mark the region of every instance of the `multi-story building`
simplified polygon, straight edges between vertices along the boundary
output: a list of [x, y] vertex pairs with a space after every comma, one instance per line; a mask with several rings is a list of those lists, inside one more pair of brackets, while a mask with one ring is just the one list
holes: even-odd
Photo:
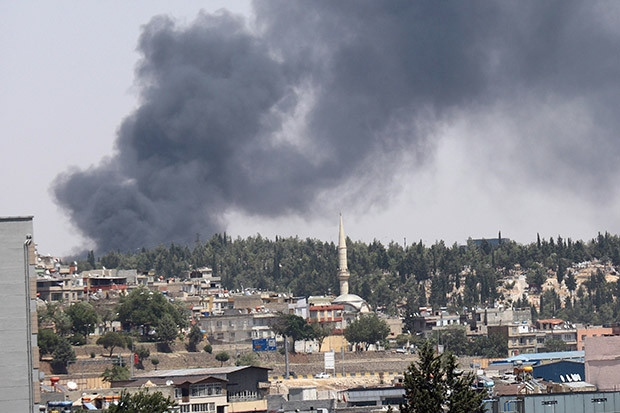
[[81, 276], [67, 275], [69, 276], [46, 275], [39, 275], [37, 279], [37, 295], [39, 299], [50, 302], [63, 301], [69, 303], [82, 300], [84, 296], [84, 280]]
[[35, 246], [33, 239], [33, 216], [11, 217], [0, 218], [0, 364], [2, 371], [0, 378], [0, 412], [37, 412], [40, 398], [37, 335], [36, 290], [36, 277], [35, 267], [36, 263]]
[[84, 286], [84, 293], [88, 295], [95, 293], [107, 296], [112, 294], [115, 295], [122, 293], [124, 294], [127, 290], [128, 278], [134, 284], [136, 283], [137, 275], [136, 270], [97, 269], [97, 270], [84, 271], [80, 274], [83, 278]]
[[541, 346], [539, 343], [539, 333], [530, 324], [513, 324], [511, 325], [506, 325], [488, 326], [488, 335], [499, 334], [506, 338], [508, 349], [508, 356], [511, 357], [526, 353], [536, 353]]
[[475, 309], [475, 320], [477, 324], [487, 325], [499, 325], [519, 323], [531, 323], [531, 310], [528, 308], [493, 307], [491, 308], [479, 308]]
[[202, 318], [198, 322], [200, 327], [205, 333], [209, 341], [215, 343], [250, 343], [252, 339], [267, 338], [275, 337], [275, 333], [271, 330], [271, 326], [278, 316], [274, 313], [265, 313], [259, 312], [249, 313], [244, 311], [234, 310], [230, 310], [221, 315], [215, 315]]
[[567, 346], [567, 350], [578, 350], [578, 339], [577, 328], [572, 324], [559, 319], [540, 319], [542, 320], [537, 320], [536, 325], [540, 333], [544, 333], [544, 342], [553, 338], [562, 340]]
[[333, 334], [341, 334], [344, 330], [344, 305], [340, 304], [333, 304], [331, 305], [320, 305], [310, 306], [308, 320], [310, 322], [315, 322], [327, 327], [331, 330]]
[[267, 402], [266, 395], [270, 385], [268, 378], [268, 368], [252, 366], [234, 366], [226, 367], [168, 370], [159, 370], [142, 373], [137, 375], [131, 380], [113, 384], [128, 387], [137, 387], [145, 385], [148, 381], [156, 385], [172, 385], [175, 389], [175, 398], [180, 407], [180, 412], [228, 413], [255, 412], [267, 412]]
[[577, 328], [577, 350], [583, 351], [585, 346], [585, 340], [587, 337], [591, 337], [612, 336], [620, 334], [617, 327], [586, 327], [584, 328]]

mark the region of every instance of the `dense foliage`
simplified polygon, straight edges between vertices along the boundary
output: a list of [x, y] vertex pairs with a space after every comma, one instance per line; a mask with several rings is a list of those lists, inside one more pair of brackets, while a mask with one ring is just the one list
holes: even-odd
[[130, 380], [130, 373], [129, 369], [125, 366], [114, 365], [114, 366], [105, 369], [101, 376], [103, 380], [108, 382]]
[[144, 336], [148, 336], [153, 328], [161, 330], [159, 333], [165, 333], [165, 342], [170, 338], [170, 325], [172, 324], [175, 331], [173, 335], [176, 336], [178, 327], [185, 327], [187, 324], [187, 318], [180, 307], [173, 305], [161, 292], [154, 292], [144, 288], [139, 288], [134, 290], [125, 297], [121, 297], [121, 301], [118, 307], [118, 320], [122, 323], [125, 328], [139, 328]]
[[86, 336], [95, 331], [99, 318], [95, 310], [92, 305], [86, 302], [76, 302], [68, 307], [65, 312], [71, 320], [72, 326], [72, 332]]
[[370, 314], [365, 314], [354, 320], [347, 326], [344, 332], [344, 335], [347, 341], [356, 345], [356, 347], [361, 344], [364, 346], [364, 350], [367, 350], [369, 346], [381, 342], [386, 339], [390, 332], [390, 329], [385, 320], [379, 318], [374, 312]]
[[[500, 243], [468, 241], [466, 246], [447, 246], [442, 240], [428, 247], [421, 242], [405, 247], [394, 242], [384, 245], [376, 240], [370, 243], [347, 241], [351, 292], [365, 298], [374, 308], [380, 308], [389, 313], [396, 313], [398, 304], [406, 302], [412, 312], [422, 305], [461, 307], [491, 304], [500, 297], [498, 287], [515, 267], [527, 272], [527, 281], [534, 290], [538, 289], [550, 275], [558, 278], [573, 294], [570, 304], [559, 302], [547, 291], [541, 316], [557, 316], [576, 321], [586, 321], [591, 323], [620, 321], [620, 285], [607, 283], [599, 278], [578, 291], [573, 272], [568, 270], [573, 264], [596, 259], [616, 266], [620, 265], [620, 236], [604, 233], [587, 242], [560, 238], [545, 240], [538, 237], [536, 242], [523, 245], [499, 237]], [[156, 274], [166, 277], [182, 277], [185, 270], [204, 266], [212, 267], [214, 276], [222, 277], [223, 286], [228, 289], [239, 289], [244, 286], [268, 290], [287, 291], [298, 296], [338, 293], [337, 264], [337, 250], [334, 244], [311, 239], [287, 238], [266, 239], [260, 236], [232, 239], [225, 234], [217, 234], [204, 243], [197, 243], [193, 248], [174, 244], [125, 253], [113, 251], [96, 260], [92, 253], [86, 261], [79, 261], [83, 269], [92, 266], [104, 266], [108, 268], [136, 268], [140, 271], [154, 270]], [[461, 286], [460, 294], [450, 294]]]
[[497, 358], [506, 357], [508, 352], [507, 340], [500, 334], [491, 334], [488, 336], [479, 336], [469, 339], [467, 338], [465, 328], [461, 327], [452, 327], [441, 330], [434, 331], [430, 341], [432, 345], [439, 344], [443, 345], [445, 351], [461, 356], [473, 356], [493, 358]]
[[463, 413], [480, 413], [484, 412], [483, 404], [484, 394], [476, 392], [473, 388], [474, 377], [471, 373], [467, 374], [458, 371], [455, 357], [448, 353], [441, 355], [436, 355], [431, 344], [427, 342], [418, 351], [419, 361], [411, 364], [405, 374], [404, 380], [405, 396], [405, 403], [400, 406], [400, 411], [408, 413], [435, 413], [440, 412]]
[[108, 411], [112, 413], [165, 413], [170, 411], [177, 403], [170, 397], [166, 397], [160, 392], [149, 393], [147, 390], [132, 394], [125, 392], [122, 393], [118, 405], [111, 405]]
[[104, 347], [104, 349], [109, 350], [109, 357], [112, 357], [113, 352], [115, 348], [125, 348], [127, 344], [127, 340], [124, 336], [117, 332], [107, 332], [102, 336], [97, 339], [96, 344]]

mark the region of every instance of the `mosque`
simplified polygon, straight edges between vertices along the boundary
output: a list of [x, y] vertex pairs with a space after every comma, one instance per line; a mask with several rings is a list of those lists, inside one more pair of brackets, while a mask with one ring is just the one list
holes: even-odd
[[339, 260], [338, 275], [340, 287], [340, 295], [333, 300], [332, 305], [344, 304], [344, 312], [347, 314], [352, 314], [367, 313], [371, 312], [370, 307], [366, 301], [357, 295], [349, 293], [349, 281], [350, 275], [347, 263], [347, 252], [346, 239], [344, 231], [342, 215], [340, 215], [339, 233], [338, 254]]

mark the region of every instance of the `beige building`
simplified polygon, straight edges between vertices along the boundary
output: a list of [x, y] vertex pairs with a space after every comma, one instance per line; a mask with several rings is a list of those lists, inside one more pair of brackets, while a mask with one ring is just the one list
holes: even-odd
[[586, 337], [584, 341], [585, 347], [585, 368], [586, 382], [594, 384], [599, 391], [616, 391], [620, 390], [620, 336], [603, 336], [601, 337]]

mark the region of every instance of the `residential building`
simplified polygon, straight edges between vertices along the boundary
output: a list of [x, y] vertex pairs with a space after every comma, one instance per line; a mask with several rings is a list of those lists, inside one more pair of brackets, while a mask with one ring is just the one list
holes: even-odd
[[277, 317], [276, 313], [249, 313], [244, 311], [234, 310], [227, 310], [221, 315], [215, 315], [201, 318], [198, 322], [200, 327], [206, 334], [209, 341], [213, 343], [250, 343], [252, 339], [267, 338], [275, 337], [275, 333], [271, 330], [271, 326]]
[[499, 325], [521, 323], [531, 324], [531, 310], [527, 308], [493, 307], [491, 308], [479, 308], [475, 309], [475, 320], [477, 324], [487, 325]]
[[331, 330], [333, 334], [342, 334], [344, 330], [344, 305], [340, 304], [334, 305], [327, 305], [309, 306], [309, 313], [308, 322], [315, 322], [322, 326], [326, 326]]
[[541, 346], [537, 331], [528, 324], [514, 324], [510, 325], [504, 325], [488, 326], [488, 335], [499, 334], [506, 338], [508, 349], [508, 356], [514, 356], [526, 353], [536, 353]]
[[157, 370], [138, 374], [131, 380], [122, 382], [122, 386], [133, 387], [144, 385], [149, 381], [155, 384], [168, 384], [175, 386], [175, 397], [181, 406], [189, 406], [180, 412], [238, 413], [245, 412], [267, 412], [267, 401], [266, 397], [270, 384], [268, 378], [269, 368], [250, 366], [233, 366], [229, 367], [203, 368], [171, 370]]
[[577, 329], [577, 349], [583, 351], [585, 346], [585, 341], [586, 337], [594, 337], [607, 336], [618, 335], [613, 327], [586, 327], [582, 328]]
[[577, 350], [578, 338], [577, 330], [576, 326], [561, 319], [540, 319], [542, 320], [537, 320], [536, 325], [540, 332], [544, 333], [543, 347], [545, 341], [552, 339], [559, 339], [565, 342], [567, 346], [567, 350]]
[[36, 261], [35, 246], [33, 239], [33, 216], [0, 218], [0, 363], [2, 370], [0, 377], [0, 412], [37, 412], [40, 398], [39, 381], [39, 358], [37, 342], [36, 281], [37, 277], [35, 270]]
[[37, 276], [37, 297], [42, 300], [48, 302], [52, 302], [63, 301], [69, 303], [75, 302], [83, 299], [85, 291], [84, 285], [84, 280], [81, 276], [77, 275], [60, 276], [60, 275], [45, 274]]

